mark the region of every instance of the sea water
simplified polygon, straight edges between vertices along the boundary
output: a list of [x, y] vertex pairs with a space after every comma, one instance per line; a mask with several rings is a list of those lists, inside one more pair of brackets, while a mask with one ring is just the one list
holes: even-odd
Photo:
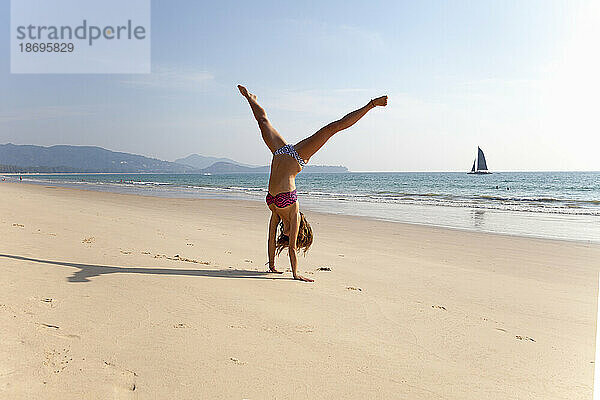
[[[301, 207], [315, 211], [360, 216], [392, 221], [498, 233], [583, 241], [600, 242], [600, 172], [499, 172], [489, 175], [468, 175], [464, 173], [382, 173], [298, 174], [296, 182]], [[24, 181], [108, 191], [143, 194], [156, 196], [236, 199], [263, 201], [267, 192], [268, 174], [236, 174], [214, 175], [192, 174], [53, 174], [23, 176]]]

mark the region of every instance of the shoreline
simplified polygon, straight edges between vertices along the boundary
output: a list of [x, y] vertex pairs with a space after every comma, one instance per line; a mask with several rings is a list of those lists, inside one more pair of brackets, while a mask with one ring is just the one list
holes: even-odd
[[[50, 186], [12, 184], [0, 191], [0, 232], [5, 239], [0, 250], [0, 272], [10, 280], [0, 297], [0, 335], [6, 339], [0, 351], [0, 395], [8, 398], [97, 399], [118, 396], [205, 398], [412, 398], [503, 399], [507, 398], [588, 399], [592, 393], [600, 245], [490, 234], [373, 220], [368, 218], [306, 212], [315, 232], [315, 242], [306, 257], [300, 257], [299, 272], [317, 280], [313, 285], [292, 280], [290, 272], [275, 276], [265, 272], [268, 209], [255, 202], [228, 200], [178, 199], [87, 191]], [[290, 269], [286, 254], [275, 260], [282, 270]]]
[[[178, 174], [185, 175], [190, 173], [148, 172], [57, 172], [53, 173], [37, 172], [18, 173], [6, 172], [0, 172], [1, 175], [9, 176], [30, 175], [75, 175], [79, 174], [88, 175], [104, 175], [106, 174], [121, 175], [166, 174], [164, 175]], [[349, 170], [343, 173], [361, 173], [368, 174], [397, 173], [413, 174], [447, 173], [466, 174], [469, 172], [461, 171], [382, 171], [359, 171]], [[588, 173], [600, 173], [600, 170], [529, 170], [525, 171], [517, 170], [497, 170], [492, 173], [571, 173], [575, 172]]]
[[[543, 214], [527, 211], [515, 211], [480, 208], [456, 207], [425, 205], [395, 205], [396, 209], [404, 209], [399, 217], [392, 216], [382, 217], [368, 209], [377, 208], [381, 214], [394, 205], [387, 204], [365, 203], [352, 204], [350, 209], [340, 212], [333, 211], [342, 209], [345, 204], [334, 204], [331, 200], [300, 198], [303, 209], [322, 214], [361, 217], [379, 221], [472, 232], [583, 243], [600, 244], [600, 233], [589, 232], [584, 238], [576, 237], [582, 235], [579, 226], [593, 224], [595, 219], [600, 223], [600, 217], [590, 216]], [[222, 188], [185, 190], [181, 187], [166, 185], [155, 187], [87, 182], [75, 182], [61, 183], [41, 180], [24, 182], [3, 182], [1, 183], [49, 186], [95, 192], [114, 193], [163, 198], [187, 198], [263, 202], [262, 195], [258, 196], [234, 190], [227, 190]], [[521, 222], [532, 219], [528, 226], [520, 231], [508, 231], [503, 227], [513, 220]], [[435, 217], [445, 213], [453, 213], [454, 225], [447, 223], [434, 223]], [[484, 229], [478, 227], [483, 219], [491, 217], [499, 221], [492, 228]], [[537, 232], [544, 224], [548, 225], [545, 234]], [[464, 226], [466, 220], [472, 220], [471, 226]], [[427, 216], [426, 221], [419, 220], [419, 216]], [[414, 210], [422, 212], [412, 216]], [[325, 207], [320, 203], [331, 204]], [[557, 234], [557, 229], [562, 231]]]
[[[336, 213], [310, 210], [311, 214], [324, 216], [346, 218], [359, 221], [363, 220], [395, 225], [396, 224], [406, 227], [413, 227], [445, 231], [445, 230], [466, 233], [471, 233], [477, 235], [488, 235], [512, 238], [519, 238], [543, 241], [551, 241], [581, 244], [587, 244], [600, 247], [600, 243], [592, 242], [594, 241], [562, 239], [521, 235], [516, 234], [480, 231], [437, 225], [432, 225], [424, 223], [414, 223], [381, 219], [374, 217], [359, 215], [340, 214]], [[74, 187], [52, 184], [48, 184], [47, 188], [59, 188], [67, 192], [71, 191], [76, 192], [80, 191], [84, 192], [101, 193], [129, 197], [137, 197], [165, 199], [179, 199], [196, 200], [202, 202], [215, 202], [225, 206], [229, 206], [233, 204], [242, 206], [249, 202], [255, 204], [264, 204], [263, 200], [243, 199], [203, 198], [174, 197], [164, 196], [159, 196], [151, 194], [106, 191]], [[3, 182], [12, 185], [20, 185], [43, 186], [46, 183], [16, 182]]]

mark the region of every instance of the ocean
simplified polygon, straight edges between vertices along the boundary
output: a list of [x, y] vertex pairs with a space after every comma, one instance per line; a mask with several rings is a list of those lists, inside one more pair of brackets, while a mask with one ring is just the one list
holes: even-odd
[[[296, 182], [301, 208], [322, 212], [360, 216], [391, 221], [515, 235], [593, 242], [600, 242], [600, 172], [499, 172], [489, 175], [468, 175], [464, 173], [376, 173], [298, 174]], [[26, 182], [117, 192], [170, 197], [217, 198], [263, 201], [267, 191], [268, 174], [201, 175], [197, 174], [54, 174], [22, 176]], [[6, 179], [14, 180], [19, 178], [12, 175]]]

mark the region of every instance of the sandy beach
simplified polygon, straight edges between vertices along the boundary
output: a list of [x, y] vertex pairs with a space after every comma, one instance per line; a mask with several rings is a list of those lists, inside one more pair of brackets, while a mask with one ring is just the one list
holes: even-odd
[[[0, 270], [4, 287], [0, 294], [0, 398], [7, 399], [333, 399], [590, 399], [592, 393], [600, 245], [496, 235], [307, 212], [315, 233], [314, 247], [300, 262], [300, 272], [316, 280], [312, 285], [293, 281], [289, 272], [279, 277], [265, 273], [268, 209], [262, 203], [245, 201], [158, 198], [3, 182], [0, 187]], [[287, 255], [278, 258], [278, 267], [288, 269]]]

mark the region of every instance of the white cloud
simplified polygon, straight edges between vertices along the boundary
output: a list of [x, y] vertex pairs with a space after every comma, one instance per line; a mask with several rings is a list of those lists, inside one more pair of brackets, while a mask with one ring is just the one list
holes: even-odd
[[352, 51], [367, 51], [369, 52], [385, 50], [386, 44], [383, 36], [380, 32], [353, 25], [343, 24], [334, 24], [311, 20], [290, 18], [283, 20], [284, 29], [291, 29], [301, 34], [310, 33], [311, 43], [312, 46], [318, 46], [324, 49], [335, 53], [348, 48], [348, 43], [352, 44]]
[[206, 83], [214, 81], [214, 77], [210, 72], [189, 68], [158, 66], [154, 66], [151, 74], [139, 75], [133, 77], [127, 80], [121, 81], [123, 85], [140, 88], [159, 89], [188, 90], [195, 90], [205, 87]]
[[[306, 113], [318, 116], [341, 117], [340, 112], [348, 112], [367, 103], [371, 97], [375, 97], [378, 93], [374, 90], [361, 88], [346, 88], [344, 89], [318, 90], [288, 90], [273, 92], [266, 92], [263, 96], [259, 96], [259, 102], [263, 103], [267, 110], [278, 110], [291, 112]], [[349, 107], [355, 107], [350, 110]]]
[[36, 107], [24, 108], [7, 111], [0, 113], [0, 123], [5, 123], [19, 121], [28, 121], [50, 119], [55, 119], [79, 116], [93, 115], [95, 112], [92, 106], [43, 106], [41, 107]]

